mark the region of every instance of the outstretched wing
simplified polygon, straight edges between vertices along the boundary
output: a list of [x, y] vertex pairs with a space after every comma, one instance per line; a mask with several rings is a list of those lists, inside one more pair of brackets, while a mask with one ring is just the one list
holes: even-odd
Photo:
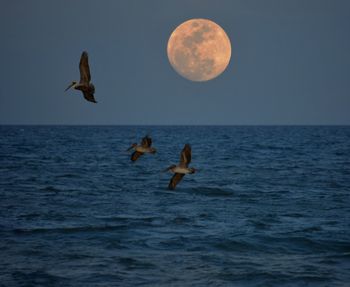
[[86, 51], [84, 51], [81, 56], [80, 63], [79, 62], [80, 76], [80, 83], [83, 84], [87, 84], [90, 82], [91, 78], [89, 66], [88, 59], [88, 55]]
[[181, 153], [180, 160], [180, 165], [181, 167], [185, 167], [187, 168], [191, 161], [191, 146], [189, 144], [185, 144], [185, 145]]
[[136, 151], [132, 153], [131, 157], [131, 161], [133, 161], [133, 162], [137, 160], [143, 153]]
[[151, 147], [152, 143], [152, 139], [150, 137], [146, 136], [142, 139], [141, 145], [144, 147]]
[[83, 91], [84, 98], [88, 101], [95, 103], [97, 103], [97, 101], [95, 99], [93, 94], [88, 92], [85, 92]]
[[169, 183], [168, 187], [170, 190], [174, 190], [177, 184], [181, 181], [185, 174], [175, 173], [171, 179]]

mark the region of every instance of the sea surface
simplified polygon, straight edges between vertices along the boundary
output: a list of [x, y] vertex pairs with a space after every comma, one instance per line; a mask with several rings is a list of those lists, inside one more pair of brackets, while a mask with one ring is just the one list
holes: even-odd
[[[350, 286], [350, 127], [284, 126], [275, 127], [161, 126], [0, 126], [0, 286]], [[192, 145], [192, 166], [198, 170], [195, 174], [186, 175], [173, 192], [166, 189], [172, 174], [161, 172], [165, 168], [179, 161], [180, 152], [186, 142]], [[127, 148], [146, 134], [150, 135], [157, 150], [156, 155], [145, 155], [132, 164]]]

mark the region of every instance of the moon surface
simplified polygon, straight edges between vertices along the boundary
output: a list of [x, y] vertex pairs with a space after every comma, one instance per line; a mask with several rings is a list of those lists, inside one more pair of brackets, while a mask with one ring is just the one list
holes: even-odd
[[217, 24], [210, 20], [204, 19], [191, 19], [178, 26], [172, 33], [168, 41], [167, 49], [167, 53], [171, 66], [182, 76], [193, 81], [208, 81], [220, 75], [226, 68], [230, 62], [231, 54], [231, 43], [225, 31]]

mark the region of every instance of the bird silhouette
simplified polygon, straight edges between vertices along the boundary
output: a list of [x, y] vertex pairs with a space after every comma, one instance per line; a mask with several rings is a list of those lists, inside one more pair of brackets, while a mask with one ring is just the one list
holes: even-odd
[[97, 103], [94, 97], [95, 89], [94, 84], [90, 83], [91, 79], [90, 70], [88, 60], [88, 52], [84, 51], [81, 56], [79, 65], [80, 75], [80, 82], [72, 81], [72, 83], [67, 87], [65, 91], [73, 87], [74, 89], [82, 91], [83, 95], [86, 100], [90, 102]]
[[151, 148], [152, 143], [152, 139], [147, 135], [142, 139], [142, 141], [140, 145], [138, 145], [135, 143], [134, 143], [126, 150], [128, 151], [132, 149], [136, 150], [132, 153], [131, 157], [131, 161], [136, 161], [139, 157], [145, 153], [149, 153], [153, 154], [156, 153], [156, 149], [152, 147]]
[[170, 190], [174, 190], [176, 186], [182, 179], [186, 174], [192, 174], [196, 172], [195, 168], [190, 168], [189, 165], [191, 161], [191, 147], [189, 144], [185, 144], [185, 145], [180, 155], [180, 161], [178, 165], [172, 165], [170, 166], [166, 169], [163, 171], [170, 171], [174, 173], [174, 174], [169, 183], [168, 187]]

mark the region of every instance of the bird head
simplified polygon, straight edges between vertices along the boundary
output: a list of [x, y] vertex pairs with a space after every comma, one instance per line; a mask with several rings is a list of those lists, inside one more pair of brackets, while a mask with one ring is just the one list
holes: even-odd
[[138, 144], [134, 143], [126, 150], [128, 151], [136, 147], [137, 145]]
[[175, 168], [176, 166], [177, 165], [172, 165], [170, 166], [162, 171], [162, 172], [166, 172]]

